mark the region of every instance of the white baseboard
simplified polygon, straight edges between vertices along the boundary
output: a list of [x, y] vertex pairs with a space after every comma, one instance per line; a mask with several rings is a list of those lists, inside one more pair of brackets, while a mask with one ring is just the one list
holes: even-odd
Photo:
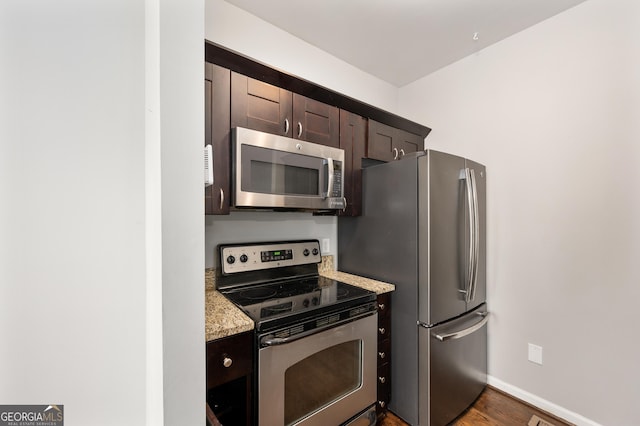
[[490, 375], [486, 378], [488, 379], [488, 384], [500, 390], [543, 410], [578, 426], [603, 426], [596, 422], [582, 416], [535, 395], [524, 390], [502, 381]]

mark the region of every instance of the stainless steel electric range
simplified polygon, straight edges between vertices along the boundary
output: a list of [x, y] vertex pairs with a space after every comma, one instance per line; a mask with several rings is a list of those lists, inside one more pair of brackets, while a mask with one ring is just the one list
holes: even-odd
[[256, 378], [254, 386], [257, 397], [257, 421], [260, 426], [305, 425], [375, 425], [377, 320], [376, 293], [319, 275], [317, 265], [322, 261], [318, 240], [299, 240], [295, 241], [219, 245], [221, 273], [217, 281], [218, 290], [255, 321], [256, 355]]

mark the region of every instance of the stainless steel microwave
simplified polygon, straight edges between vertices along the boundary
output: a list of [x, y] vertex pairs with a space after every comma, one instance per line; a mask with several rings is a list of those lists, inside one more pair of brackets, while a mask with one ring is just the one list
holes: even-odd
[[232, 153], [233, 165], [232, 170], [233, 202], [235, 208], [262, 208], [314, 210], [344, 209], [346, 205], [344, 194], [344, 150], [244, 128], [238, 127], [232, 129]]

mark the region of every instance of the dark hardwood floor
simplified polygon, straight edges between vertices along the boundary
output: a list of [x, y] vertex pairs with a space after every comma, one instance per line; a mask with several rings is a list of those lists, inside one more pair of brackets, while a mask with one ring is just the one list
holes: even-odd
[[[498, 390], [488, 385], [485, 390], [471, 407], [451, 424], [451, 426], [510, 426], [527, 425], [532, 416], [535, 415], [545, 422], [540, 422], [540, 426], [545, 426], [549, 423], [554, 426], [569, 426], [572, 424], [564, 422], [560, 419]], [[407, 424], [391, 412], [379, 423], [379, 426], [407, 426]]]

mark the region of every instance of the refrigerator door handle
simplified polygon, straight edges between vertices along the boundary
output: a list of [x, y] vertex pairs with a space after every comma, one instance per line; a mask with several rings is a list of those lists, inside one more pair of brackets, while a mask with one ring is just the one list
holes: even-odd
[[476, 313], [483, 318], [479, 322], [467, 328], [453, 333], [441, 334], [435, 334], [434, 332], [434, 337], [438, 340], [443, 342], [448, 340], [452, 340], [461, 338], [471, 334], [480, 329], [488, 322], [489, 318], [489, 312], [480, 312]]
[[479, 215], [478, 200], [475, 170], [471, 168], [470, 173], [473, 204], [473, 210], [469, 212], [473, 218], [473, 232], [472, 232], [473, 258], [472, 274], [470, 283], [471, 293], [469, 296], [470, 301], [474, 300], [476, 291], [479, 261], [479, 243], [480, 239], [479, 230]]
[[460, 175], [464, 174], [462, 178], [465, 180], [465, 185], [467, 196], [467, 204], [469, 216], [469, 250], [466, 268], [467, 272], [466, 281], [464, 290], [460, 290], [460, 292], [465, 294], [465, 300], [467, 303], [471, 301], [472, 288], [473, 284], [474, 258], [475, 260], [474, 247], [474, 228], [473, 217], [474, 205], [471, 175], [471, 171], [469, 168], [465, 168]]

